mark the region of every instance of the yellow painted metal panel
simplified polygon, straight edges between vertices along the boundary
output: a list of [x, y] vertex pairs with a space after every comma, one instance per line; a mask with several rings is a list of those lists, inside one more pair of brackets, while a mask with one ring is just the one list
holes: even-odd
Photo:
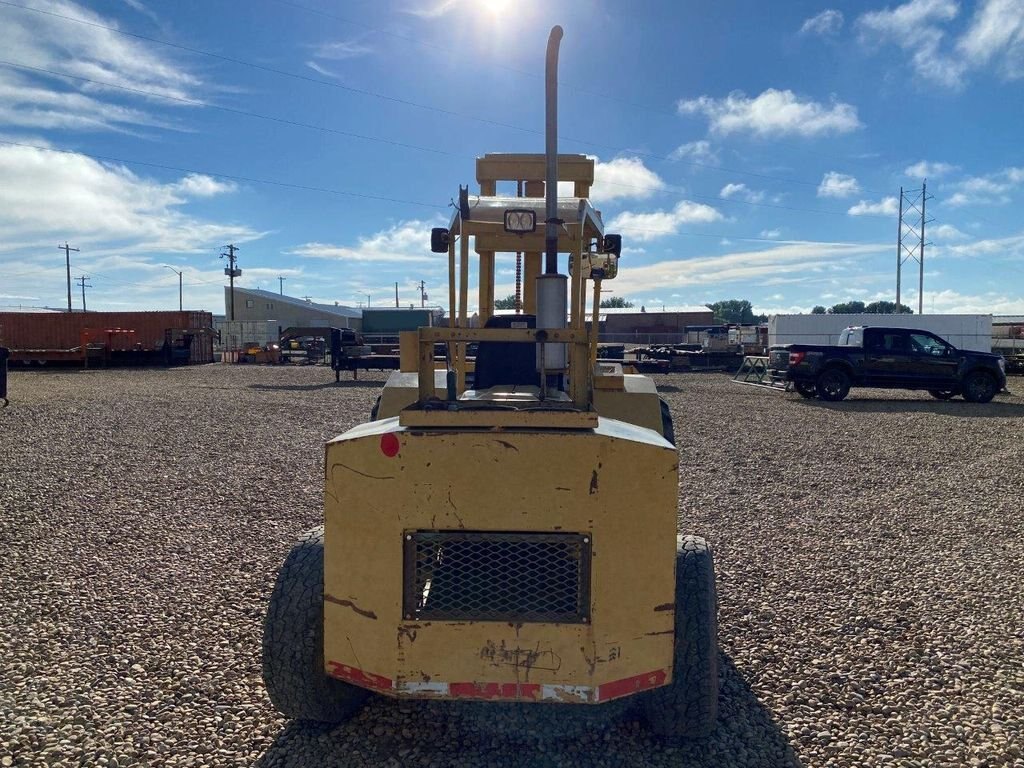
[[[393, 419], [359, 427], [327, 444], [325, 496], [325, 659], [400, 683], [515, 683], [594, 686], [672, 667], [677, 456], [668, 444], [648, 431], [603, 418], [597, 431], [464, 431], [404, 429]], [[402, 615], [403, 533], [420, 529], [459, 529], [483, 531], [560, 531], [585, 533], [592, 537], [591, 619], [589, 624], [545, 624], [498, 622], [409, 622]], [[390, 458], [382, 448], [397, 439], [397, 452]]]

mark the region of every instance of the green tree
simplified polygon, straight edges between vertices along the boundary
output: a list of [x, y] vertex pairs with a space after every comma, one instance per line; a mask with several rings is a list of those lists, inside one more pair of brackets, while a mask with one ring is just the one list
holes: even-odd
[[865, 305], [864, 312], [874, 314], [913, 314], [913, 310], [908, 306], [901, 303], [897, 312], [895, 302], [887, 301], [882, 300]]
[[817, 305], [812, 308], [811, 313], [814, 314], [826, 314], [827, 311], [825, 307], [820, 305]]
[[502, 299], [496, 299], [494, 303], [494, 308], [503, 310], [514, 309], [516, 308], [516, 299], [515, 295], [510, 295]]
[[837, 304], [828, 309], [828, 314], [855, 314], [864, 313], [865, 309], [865, 305], [864, 302], [858, 301], [850, 301]]
[[601, 300], [600, 305], [601, 308], [631, 308], [635, 306], [633, 302], [629, 301], [622, 297], [616, 296]]
[[749, 325], [757, 322], [757, 318], [754, 314], [751, 302], [747, 300], [730, 299], [704, 305], [713, 311], [716, 322]]

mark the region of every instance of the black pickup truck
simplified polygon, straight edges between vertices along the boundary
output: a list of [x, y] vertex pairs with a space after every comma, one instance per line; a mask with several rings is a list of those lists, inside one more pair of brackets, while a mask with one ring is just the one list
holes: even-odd
[[986, 403], [1006, 385], [1005, 360], [999, 355], [958, 349], [930, 331], [912, 329], [862, 326], [848, 328], [841, 333], [838, 345], [811, 345], [795, 344], [772, 347], [769, 352], [769, 372], [773, 380], [790, 382], [803, 397], [834, 401], [844, 400], [852, 386], [925, 390], [937, 399], [947, 400], [959, 394], [969, 402]]

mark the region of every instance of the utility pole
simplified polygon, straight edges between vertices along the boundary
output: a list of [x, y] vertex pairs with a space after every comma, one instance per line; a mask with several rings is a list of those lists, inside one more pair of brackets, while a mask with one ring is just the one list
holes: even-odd
[[70, 251], [80, 252], [78, 248], [71, 248], [66, 241], [63, 246], [58, 245], [58, 249], [64, 250], [66, 258], [67, 290], [68, 313], [72, 311], [71, 290]]
[[284, 276], [280, 276], [278, 277], [279, 283], [279, 295], [283, 295], [283, 282], [288, 278], [282, 277]]
[[183, 271], [179, 271], [168, 265], [162, 265], [178, 275], [179, 279], [179, 312], [183, 310], [182, 291], [182, 279]]
[[419, 289], [421, 296], [421, 308], [425, 308], [425, 304], [428, 297], [425, 288], [425, 283], [422, 279], [419, 284]]
[[242, 275], [242, 270], [236, 267], [237, 262], [236, 253], [240, 249], [232, 244], [224, 246], [228, 253], [221, 253], [219, 257], [228, 259], [228, 266], [224, 269], [225, 275], [229, 276], [230, 284], [230, 307], [229, 320], [235, 321], [234, 302], [234, 279]]
[[399, 309], [399, 284], [396, 280], [395, 285], [395, 307]]
[[926, 203], [929, 198], [926, 191], [926, 182], [923, 182], [920, 190], [905, 190], [901, 187], [900, 194], [897, 251], [896, 300], [895, 312], [899, 314], [901, 303], [902, 266], [911, 259], [919, 264], [919, 303], [918, 314], [923, 314], [923, 285], [925, 246], [925, 226], [930, 221], [926, 217]]
[[75, 279], [80, 283], [82, 292], [83, 313], [87, 311], [86, 308], [86, 287], [93, 287], [87, 283], [88, 277], [83, 275]]

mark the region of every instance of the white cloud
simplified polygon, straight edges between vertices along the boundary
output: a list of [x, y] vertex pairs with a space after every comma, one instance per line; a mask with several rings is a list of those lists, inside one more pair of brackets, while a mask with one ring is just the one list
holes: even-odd
[[1024, 257], [1024, 233], [1000, 238], [984, 239], [965, 244], [953, 245], [943, 247], [941, 253], [945, 255], [959, 256], [961, 257], [996, 256], [1011, 258], [1019, 258]]
[[864, 40], [893, 43], [910, 53], [913, 68], [921, 78], [948, 87], [961, 87], [964, 70], [963, 64], [948, 55], [942, 50], [945, 33], [939, 25], [953, 20], [959, 14], [959, 4], [954, 0], [911, 0], [905, 4], [892, 8], [865, 13], [857, 21]]
[[404, 12], [422, 18], [432, 19], [444, 16], [455, 10], [459, 4], [459, 0], [434, 0], [434, 2], [420, 6], [409, 7], [401, 10]]
[[314, 58], [337, 61], [360, 57], [372, 53], [374, 49], [362, 43], [352, 40], [347, 41], [336, 41], [321, 43], [314, 46]]
[[683, 114], [702, 114], [708, 118], [711, 131], [716, 134], [749, 133], [762, 137], [791, 135], [810, 136], [847, 133], [862, 127], [855, 106], [840, 102], [827, 106], [811, 100], [803, 100], [790, 90], [767, 89], [757, 97], [751, 98], [737, 90], [722, 99], [705, 96], [677, 102], [678, 111]]
[[942, 201], [946, 204], [955, 207], [971, 205], [986, 205], [1005, 204], [1012, 200], [1009, 193], [1017, 188], [1024, 180], [1024, 167], [1009, 167], [985, 176], [969, 177], [951, 186], [955, 193]]
[[979, 295], [962, 294], [954, 290], [949, 289], [936, 292], [925, 291], [925, 309], [930, 312], [949, 314], [986, 314], [1003, 315], [1024, 314], [1024, 298], [1011, 296], [1001, 292], [991, 292]]
[[631, 239], [647, 241], [675, 234], [683, 224], [706, 223], [722, 220], [722, 215], [711, 206], [682, 200], [671, 211], [658, 211], [647, 213], [622, 212], [612, 220], [607, 227], [608, 231], [627, 233]]
[[680, 145], [670, 154], [669, 158], [674, 161], [683, 160], [688, 160], [702, 164], [716, 164], [720, 161], [717, 153], [713, 150], [710, 142], [706, 140], [699, 140]]
[[595, 157], [595, 179], [591, 192], [591, 199], [601, 203], [624, 198], [645, 199], [666, 188], [664, 180], [656, 173], [645, 166], [641, 159], [633, 157], [620, 157], [604, 163]]
[[238, 187], [232, 182], [219, 180], [205, 174], [189, 173], [172, 187], [187, 196], [205, 197], [234, 192]]
[[333, 259], [347, 262], [386, 263], [408, 263], [423, 262], [448, 263], [443, 255], [433, 254], [430, 249], [430, 229], [437, 224], [427, 221], [409, 220], [403, 221], [369, 236], [360, 237], [354, 245], [338, 245], [327, 243], [309, 242], [288, 250], [286, 254], [310, 258]]
[[873, 202], [862, 200], [853, 206], [848, 210], [848, 214], [852, 216], [873, 215], [897, 215], [899, 210], [898, 206], [899, 202], [896, 197], [886, 197], [877, 202]]
[[888, 254], [892, 248], [891, 244], [868, 244], [813, 242], [800, 241], [782, 243], [759, 250], [663, 261], [634, 267], [621, 271], [616, 281], [615, 291], [626, 294], [642, 293], [657, 285], [661, 291], [696, 285], [708, 285], [733, 282], [774, 280], [779, 284], [790, 282], [797, 283], [817, 279], [834, 271], [848, 269], [851, 259]]
[[767, 239], [776, 239], [782, 236], [781, 230], [777, 228], [771, 229], [761, 230], [759, 237]]
[[858, 194], [861, 190], [860, 185], [855, 177], [833, 171], [825, 173], [817, 191], [817, 197], [824, 197], [843, 198]]
[[937, 240], [944, 241], [969, 238], [969, 236], [952, 225], [946, 224], [941, 224], [929, 230], [929, 234], [933, 235]]
[[728, 183], [723, 187], [719, 193], [721, 197], [728, 198], [736, 194], [746, 191], [747, 189], [746, 185], [742, 183]]
[[101, 243], [125, 242], [137, 251], [158, 250], [173, 252], [190, 252], [218, 246], [230, 240], [242, 241], [258, 237], [259, 233], [243, 225], [222, 224], [203, 220], [184, 213], [179, 209], [191, 199], [232, 191], [234, 187], [205, 176], [192, 174], [172, 183], [162, 183], [138, 176], [123, 166], [102, 163], [74, 153], [57, 153], [23, 147], [0, 146], [0, 177], [5, 181], [0, 187], [0, 239], [43, 237], [51, 240], [54, 232], [86, 242]]
[[915, 178], [937, 178], [957, 170], [957, 166], [942, 162], [931, 162], [923, 160], [907, 167], [904, 171], [905, 175]]
[[[78, 4], [64, 0], [36, 0], [32, 6], [41, 10], [81, 19], [93, 25], [76, 25], [71, 30], [67, 22], [53, 16], [23, 12], [6, 12], [0, 28], [0, 48], [6, 58], [29, 67], [62, 72], [75, 76], [180, 99], [195, 99], [200, 80], [153, 46], [126, 38], [102, 27], [117, 27], [117, 23]], [[131, 108], [105, 101], [112, 89], [95, 83], [83, 83], [36, 72], [13, 71], [5, 67], [0, 78], [0, 123], [11, 125], [82, 130], [110, 130], [125, 125], [163, 125], [143, 108]], [[117, 97], [147, 100], [144, 96], [126, 95], [123, 90], [116, 90]]]
[[972, 65], [980, 67], [995, 61], [1003, 76], [1009, 79], [1016, 79], [1024, 76], [1024, 0], [987, 0], [980, 4], [967, 31], [958, 41], [957, 49]]
[[863, 41], [894, 44], [905, 50], [917, 75], [924, 81], [955, 89], [964, 87], [969, 71], [992, 67], [1005, 79], [1024, 78], [1024, 0], [980, 0], [965, 32], [954, 42], [950, 41], [946, 26], [959, 16], [960, 4], [955, 0], [911, 0], [899, 6], [863, 14], [857, 21]]
[[728, 199], [740, 199], [752, 203], [758, 203], [764, 200], [765, 192], [757, 190], [752, 190], [742, 183], [728, 183], [720, 191], [719, 196]]
[[805, 20], [800, 29], [800, 34], [812, 34], [824, 36], [836, 35], [842, 28], [844, 21], [844, 17], [841, 11], [833, 9], [827, 9]]

